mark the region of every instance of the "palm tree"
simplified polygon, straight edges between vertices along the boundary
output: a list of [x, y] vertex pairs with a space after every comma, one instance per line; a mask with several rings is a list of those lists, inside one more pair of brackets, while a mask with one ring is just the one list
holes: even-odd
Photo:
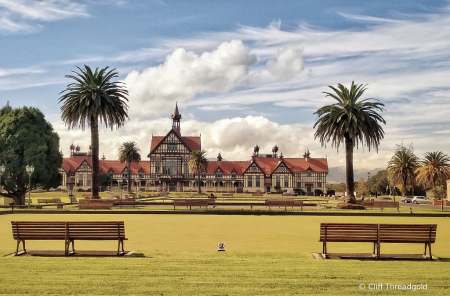
[[118, 76], [114, 69], [108, 70], [109, 66], [99, 71], [97, 67], [94, 72], [86, 64], [83, 69], [77, 67], [80, 72], [71, 71], [77, 75], [66, 75], [65, 77], [75, 80], [75, 82], [68, 84], [67, 88], [60, 93], [59, 103], [63, 102], [61, 118], [70, 129], [79, 126], [84, 130], [87, 123], [91, 130], [92, 160], [92, 195], [95, 199], [99, 197], [99, 138], [98, 129], [99, 121], [112, 129], [115, 125], [118, 129], [129, 118], [127, 112], [128, 107], [126, 103], [128, 93], [124, 85], [120, 82], [111, 82], [110, 80]]
[[345, 202], [355, 203], [354, 188], [353, 157], [354, 146], [358, 147], [358, 144], [365, 145], [370, 149], [372, 147], [378, 151], [378, 146], [380, 142], [384, 137], [384, 131], [379, 123], [387, 123], [376, 111], [382, 112], [384, 104], [375, 99], [360, 99], [366, 89], [366, 85], [352, 83], [349, 90], [340, 83], [337, 87], [329, 86], [335, 93], [324, 92], [326, 96], [335, 99], [337, 103], [322, 107], [315, 112], [318, 117], [314, 125], [317, 129], [314, 136], [320, 140], [322, 146], [331, 141], [331, 145], [338, 149], [341, 143], [345, 143], [346, 159], [346, 190], [348, 198]]
[[128, 172], [128, 177], [127, 181], [128, 187], [128, 193], [131, 193], [131, 164], [134, 162], [140, 162], [141, 160], [140, 150], [137, 146], [137, 142], [124, 142], [120, 148], [119, 149], [119, 161], [122, 163], [126, 163]]
[[416, 175], [416, 180], [419, 184], [424, 185], [425, 188], [431, 188], [435, 186], [442, 185], [442, 181], [447, 181], [450, 177], [450, 159], [447, 155], [440, 151], [436, 151], [434, 152], [428, 152], [424, 154], [424, 160], [420, 161], [419, 166], [415, 171]]
[[194, 171], [198, 176], [198, 193], [201, 193], [201, 171], [206, 170], [209, 164], [208, 160], [206, 158], [206, 151], [202, 149], [203, 150], [195, 150], [190, 153], [191, 159], [190, 159], [188, 164], [190, 169]]
[[395, 188], [395, 184], [400, 183], [402, 186], [402, 196], [406, 196], [407, 192], [407, 186], [413, 186], [415, 182], [415, 171], [419, 164], [419, 160], [413, 152], [411, 147], [407, 148], [402, 146], [400, 146], [396, 151], [391, 159], [388, 163], [388, 175], [393, 179]]

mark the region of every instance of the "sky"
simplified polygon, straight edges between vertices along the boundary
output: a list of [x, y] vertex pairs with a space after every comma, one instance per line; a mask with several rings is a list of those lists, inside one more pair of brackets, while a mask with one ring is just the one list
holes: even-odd
[[61, 120], [59, 94], [73, 81], [65, 76], [84, 66], [116, 69], [119, 80], [124, 82], [129, 93], [128, 110], [130, 119], [119, 129], [100, 128], [100, 154], [109, 159], [117, 159], [118, 149], [123, 142], [136, 141], [141, 150], [143, 160], [147, 160], [152, 136], [165, 136], [171, 127], [171, 116], [177, 103], [182, 116], [181, 133], [185, 136], [200, 136], [208, 157], [215, 158], [219, 151], [225, 160], [249, 160], [255, 145], [260, 145], [260, 153], [270, 153], [275, 144], [285, 157], [301, 157], [307, 148], [314, 158], [328, 157], [329, 168], [345, 166], [345, 147], [322, 146], [314, 136], [315, 111], [321, 107], [335, 102], [324, 94], [339, 83], [349, 87], [352, 81], [368, 86], [362, 98], [374, 98], [385, 104], [383, 115], [385, 136], [377, 151], [360, 145], [355, 151], [354, 166], [356, 170], [371, 170], [385, 167], [399, 144], [412, 145], [417, 156], [422, 159], [425, 152], [440, 151], [450, 155], [450, 2], [429, 0], [327, 1], [314, 0], [294, 1], [215, 1], [41, 0], [0, 0], [0, 107], [8, 103], [13, 107], [31, 106], [41, 109], [60, 137], [60, 147], [65, 157], [70, 155], [69, 146], [73, 143], [87, 152], [90, 141], [90, 130], [68, 129]]

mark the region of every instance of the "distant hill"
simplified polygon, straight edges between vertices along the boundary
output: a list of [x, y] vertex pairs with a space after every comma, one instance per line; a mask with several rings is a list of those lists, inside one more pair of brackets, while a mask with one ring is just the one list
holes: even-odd
[[[327, 183], [336, 183], [345, 182], [345, 167], [341, 166], [342, 167], [331, 167], [329, 168], [329, 172], [327, 176]], [[367, 173], [370, 172], [371, 176], [374, 176], [378, 171], [386, 169], [387, 168], [375, 168], [377, 169], [367, 170], [354, 170], [354, 181], [358, 181], [362, 176], [366, 181], [368, 176]]]

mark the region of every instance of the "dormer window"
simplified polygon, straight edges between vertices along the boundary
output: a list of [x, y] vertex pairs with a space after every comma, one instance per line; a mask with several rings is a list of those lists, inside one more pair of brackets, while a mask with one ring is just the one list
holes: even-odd
[[109, 169], [107, 174], [111, 177], [115, 174], [114, 173], [112, 169]]
[[124, 169], [122, 172], [122, 178], [128, 178], [128, 173], [127, 169]]
[[236, 179], [236, 172], [234, 171], [232, 171], [231, 176], [232, 179]]
[[201, 172], [201, 178], [206, 178], [206, 172]]
[[143, 178], [144, 177], [144, 173], [142, 169], [140, 169], [138, 173], [139, 174], [139, 178]]
[[222, 171], [219, 170], [215, 172], [215, 177], [219, 179], [223, 177], [223, 175]]

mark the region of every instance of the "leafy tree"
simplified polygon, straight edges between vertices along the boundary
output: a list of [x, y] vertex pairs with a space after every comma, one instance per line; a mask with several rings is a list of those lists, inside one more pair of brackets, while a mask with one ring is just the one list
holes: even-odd
[[201, 172], [207, 169], [207, 168], [209, 164], [208, 160], [206, 158], [206, 151], [202, 149], [203, 150], [195, 150], [190, 153], [191, 159], [190, 159], [188, 164], [190, 169], [195, 172], [198, 176], [198, 193], [201, 193]]
[[2, 176], [1, 181], [4, 186], [3, 189], [7, 191], [8, 195], [14, 198], [16, 204], [24, 204], [26, 192], [29, 190], [29, 177], [25, 169], [27, 165], [34, 165], [34, 172], [31, 177], [31, 188], [40, 187], [44, 189], [57, 188], [61, 183], [62, 177], [59, 172], [62, 162], [62, 157], [59, 151], [59, 136], [54, 132], [51, 124], [45, 120], [43, 113], [37, 109], [32, 107], [25, 107], [14, 109], [7, 105], [0, 110], [0, 159], [5, 168], [5, 172]]
[[327, 184], [327, 192], [332, 191], [330, 190], [337, 192], [344, 192], [346, 189], [346, 184], [343, 182], [339, 183], [331, 184]]
[[131, 193], [131, 164], [134, 162], [140, 162], [141, 160], [140, 150], [137, 146], [137, 142], [124, 142], [120, 148], [119, 149], [119, 161], [122, 163], [126, 163], [128, 171], [128, 175], [127, 182], [128, 193]]
[[433, 196], [435, 199], [443, 200], [444, 199], [446, 195], [446, 191], [444, 187], [445, 186], [440, 185], [438, 186], [434, 186], [432, 190]]
[[401, 184], [402, 196], [407, 196], [407, 187], [415, 185], [415, 171], [419, 164], [419, 160], [414, 154], [412, 146], [408, 148], [403, 146], [398, 146], [392, 158], [388, 163], [388, 176], [392, 179], [394, 184]]
[[382, 112], [384, 104], [374, 99], [360, 99], [366, 89], [366, 85], [352, 83], [350, 89], [348, 89], [340, 83], [337, 88], [329, 86], [335, 93], [325, 92], [326, 96], [335, 99], [337, 103], [320, 108], [315, 113], [318, 117], [314, 125], [317, 129], [314, 136], [319, 139], [322, 145], [324, 145], [329, 142], [338, 149], [341, 143], [345, 143], [346, 161], [346, 189], [348, 198], [346, 201], [350, 203], [355, 203], [354, 190], [353, 151], [355, 146], [358, 147], [359, 143], [366, 146], [370, 149], [372, 147], [378, 151], [378, 146], [380, 142], [384, 137], [384, 132], [380, 124], [381, 123], [385, 124], [385, 120], [376, 112], [378, 111]]
[[98, 131], [99, 123], [105, 123], [106, 127], [110, 126], [112, 130], [115, 125], [118, 129], [123, 124], [128, 117], [127, 110], [128, 107], [126, 103], [128, 93], [124, 85], [120, 82], [111, 82], [110, 80], [118, 76], [114, 69], [108, 71], [109, 66], [99, 71], [97, 67], [93, 73], [89, 66], [84, 65], [84, 69], [77, 67], [80, 72], [72, 71], [76, 75], [66, 75], [65, 77], [75, 80], [75, 82], [69, 84], [66, 89], [61, 92], [61, 96], [59, 102], [63, 102], [61, 118], [70, 129], [79, 126], [84, 130], [87, 123], [91, 130], [92, 160], [92, 196], [99, 199], [99, 135]]
[[389, 183], [387, 175], [387, 170], [379, 170], [375, 175], [370, 177], [369, 188], [369, 192], [374, 193], [372, 192], [376, 192], [379, 196], [380, 195], [387, 193], [388, 195], [387, 187], [388, 189]]
[[368, 186], [366, 182], [363, 178], [360, 178], [359, 182], [358, 180], [358, 185], [356, 191], [357, 196], [365, 196], [368, 191]]
[[427, 152], [424, 154], [425, 158], [419, 162], [419, 167], [415, 170], [417, 183], [423, 185], [426, 189], [436, 187], [434, 186], [440, 185], [447, 180], [450, 179], [450, 159], [447, 155], [440, 151], [433, 152]]

